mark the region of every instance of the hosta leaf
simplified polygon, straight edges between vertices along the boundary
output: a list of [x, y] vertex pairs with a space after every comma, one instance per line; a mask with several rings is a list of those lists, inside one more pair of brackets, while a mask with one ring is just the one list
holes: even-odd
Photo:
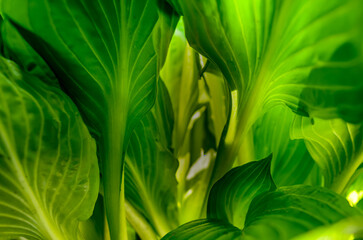
[[208, 204], [207, 217], [211, 219], [219, 219], [228, 222], [237, 227], [243, 229], [247, 212], [251, 201], [258, 195], [263, 192], [272, 190], [276, 188], [270, 174], [271, 155], [263, 160], [251, 162], [231, 170], [223, 177], [219, 181], [215, 183], [209, 195]]
[[245, 223], [244, 235], [244, 239], [257, 239], [261, 240], [268, 239], [270, 240], [277, 239], [281, 240], [288, 239], [318, 227], [335, 223], [345, 218], [362, 214], [356, 209], [352, 208], [344, 198], [329, 190], [324, 188], [299, 185], [288, 187], [282, 187], [273, 192], [267, 192], [260, 195], [253, 200], [248, 211]]
[[363, 218], [361, 215], [360, 217], [356, 217], [344, 219], [333, 225], [320, 227], [297, 237], [293, 238], [293, 240], [304, 240], [309, 239], [313, 240], [326, 239], [342, 240], [351, 239], [363, 239]]
[[[10, 19], [30, 45], [45, 59], [58, 78], [63, 89], [69, 94], [80, 110], [82, 116], [98, 144], [98, 152], [102, 165], [104, 189], [105, 193], [105, 205], [112, 238], [118, 239], [125, 235], [126, 224], [123, 217], [123, 193], [119, 194], [122, 187], [123, 178], [122, 169], [127, 145], [133, 129], [138, 122], [150, 109], [154, 102], [156, 90], [157, 66], [161, 67], [162, 62], [157, 60], [157, 53], [162, 59], [167, 47], [156, 46], [162, 42], [163, 36], [171, 36], [172, 29], [176, 22], [173, 17], [166, 19], [167, 7], [159, 12], [156, 0], [93, 1], [75, 0], [70, 1], [6, 0], [3, 4], [3, 12], [6, 19]], [[158, 22], [158, 13], [162, 13], [160, 19], [162, 23]]]
[[162, 240], [186, 240], [184, 239], [193, 240], [237, 240], [241, 239], [241, 230], [227, 223], [220, 221], [216, 220], [200, 219], [201, 220], [196, 220], [185, 224], [179, 227], [166, 235]]
[[305, 145], [304, 140], [290, 140], [290, 131], [295, 115], [290, 109], [285, 106], [279, 105], [269, 110], [261, 117], [257, 120], [253, 127], [255, 160], [263, 158], [273, 153], [273, 156], [271, 168], [271, 173], [275, 183], [279, 186], [283, 186], [299, 184], [319, 184], [314, 181], [312, 175], [316, 175], [317, 166], [310, 155]]
[[324, 177], [325, 185], [330, 188], [339, 193], [343, 191], [355, 171], [363, 161], [363, 129], [361, 124], [353, 124], [347, 123], [339, 119], [330, 120], [312, 119], [305, 117], [297, 117], [294, 121], [294, 125], [291, 130], [291, 137], [299, 139], [304, 139], [307, 147], [311, 155], [322, 170]]
[[97, 198], [99, 179], [95, 144], [82, 120], [76, 107], [72, 102], [59, 88], [45, 85], [43, 82], [20, 71], [14, 63], [1, 58], [0, 63], [0, 239], [11, 239], [22, 237], [29, 239], [77, 239], [78, 222], [90, 217]]
[[58, 80], [55, 77], [53, 72], [51, 71], [46, 63], [26, 41], [20, 34], [14, 26], [8, 21], [1, 22], [1, 36], [4, 43], [4, 57], [11, 59], [17, 62], [24, 71], [36, 76], [41, 79], [48, 84], [56, 86], [59, 86]]
[[158, 232], [159, 236], [163, 236], [168, 232], [178, 226], [177, 218], [176, 197], [176, 186], [177, 184], [175, 176], [178, 164], [177, 160], [171, 151], [171, 140], [173, 125], [173, 114], [170, 99], [166, 88], [162, 81], [159, 81], [158, 96], [157, 101], [153, 108], [140, 122], [136, 127], [131, 138], [127, 152], [125, 171], [125, 192], [126, 198], [139, 212], [143, 214], [146, 218]]
[[221, 1], [207, 0], [168, 0], [183, 17], [188, 40], [194, 48], [217, 64], [228, 81], [231, 90], [234, 90], [235, 102], [232, 107], [231, 119], [236, 119], [235, 125], [230, 120], [230, 127], [217, 157], [214, 174], [215, 181], [221, 177], [232, 165], [243, 139], [254, 122], [262, 112], [277, 104], [284, 104], [300, 114], [326, 118], [340, 117], [350, 122], [360, 122], [363, 118], [363, 106], [362, 102], [363, 86], [362, 78], [363, 74], [362, 28], [363, 2], [359, 0], [308, 0], [300, 1], [248, 0], [244, 1], [230, 0]]

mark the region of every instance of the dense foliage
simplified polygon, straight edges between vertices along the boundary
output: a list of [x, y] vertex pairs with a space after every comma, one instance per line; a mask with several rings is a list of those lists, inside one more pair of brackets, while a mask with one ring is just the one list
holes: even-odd
[[0, 239], [41, 239], [64, 240], [87, 239], [200, 240], [347, 239], [363, 239], [363, 91], [363, 0], [353, 0], [87, 0], [1, 0], [0, 113]]

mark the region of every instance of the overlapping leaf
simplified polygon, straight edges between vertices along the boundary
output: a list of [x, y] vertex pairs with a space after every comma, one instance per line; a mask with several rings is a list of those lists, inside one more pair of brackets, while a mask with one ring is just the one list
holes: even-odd
[[226, 139], [217, 156], [214, 179], [220, 178], [232, 165], [243, 139], [254, 122], [263, 111], [277, 104], [284, 104], [300, 114], [326, 118], [340, 117], [351, 122], [360, 122], [363, 117], [363, 106], [362, 102], [363, 86], [362, 80], [363, 72], [363, 58], [361, 41], [363, 32], [361, 25], [363, 13], [363, 2], [359, 0], [313, 0], [297, 1], [251, 0], [243, 1], [229, 0], [223, 1], [203, 0], [199, 1], [187, 0], [168, 0], [178, 12], [184, 16], [186, 35], [191, 45], [218, 65], [228, 82], [231, 90], [237, 90], [234, 94], [236, 99], [231, 117], [236, 119], [236, 124], [226, 133]]
[[14, 63], [1, 57], [0, 62], [0, 203], [0, 239], [6, 239], [24, 237], [28, 239], [77, 239], [78, 222], [89, 218], [92, 213], [97, 197], [99, 180], [95, 144], [82, 120], [76, 107], [72, 102], [59, 88], [45, 85], [41, 80], [30, 76], [20, 71]]
[[[106, 210], [113, 238], [120, 238], [120, 228], [127, 229], [123, 217], [123, 194], [119, 194], [122, 182], [123, 157], [133, 129], [138, 122], [150, 109], [154, 102], [156, 90], [157, 68], [161, 66], [164, 53], [167, 49], [167, 44], [170, 39], [178, 17], [171, 11], [172, 17], [167, 19], [168, 7], [162, 7], [160, 11], [156, 0], [94, 1], [40, 1], [36, 0], [20, 1], [3, 1], [3, 12], [6, 20], [10, 19], [25, 38], [47, 62], [58, 78], [62, 87], [71, 97], [78, 107], [91, 132], [98, 142], [98, 151], [102, 164], [104, 183]], [[160, 22], [158, 22], [158, 13], [160, 13]], [[165, 44], [160, 47], [161, 42]]]
[[177, 184], [175, 176], [178, 163], [171, 150], [171, 143], [173, 124], [173, 113], [169, 96], [166, 88], [161, 80], [159, 84], [157, 101], [153, 108], [141, 121], [136, 127], [130, 141], [127, 153], [125, 169], [125, 192], [126, 198], [151, 224], [155, 229], [159, 236], [163, 236], [178, 225], [177, 219], [177, 203], [176, 188]]
[[339, 195], [324, 188], [299, 185], [288, 187], [283, 187], [273, 192], [267, 192], [255, 198], [252, 202], [246, 218], [244, 233], [244, 238], [249, 240], [256, 239], [262, 240], [267, 239], [271, 240], [275, 239], [283, 240], [288, 239], [318, 227], [335, 223], [348, 217], [356, 216], [362, 214], [358, 210], [351, 207], [346, 200]]
[[325, 185], [331, 188], [336, 192], [341, 193], [353, 175], [355, 171], [363, 161], [363, 129], [361, 124], [353, 124], [347, 123], [339, 119], [330, 120], [312, 119], [305, 117], [297, 117], [294, 121], [294, 125], [291, 130], [291, 136], [298, 139], [304, 139], [307, 147], [311, 155], [322, 170], [324, 175]]
[[192, 236], [197, 236], [203, 239], [213, 239], [212, 232], [221, 232], [221, 226], [217, 227], [215, 223], [216, 219], [231, 227], [233, 225], [242, 230], [242, 235], [236, 235], [236, 239], [257, 240], [290, 239], [319, 227], [331, 225], [348, 218], [357, 216], [363, 214], [357, 209], [351, 207], [343, 197], [325, 188], [299, 185], [278, 188], [277, 190], [271, 191], [274, 186], [269, 171], [270, 158], [256, 162], [252, 162], [231, 170], [221, 179], [215, 184], [209, 197], [208, 210], [208, 219], [195, 221], [190, 222], [174, 230], [166, 236], [166, 239], [188, 239]]
[[358, 217], [355, 217], [344, 219], [335, 224], [328, 226], [323, 226], [292, 239], [295, 240], [318, 239], [332, 239], [336, 240], [357, 239], [361, 239], [363, 236], [363, 217], [362, 216]]
[[215, 220], [202, 219], [200, 220], [196, 220], [185, 224], [181, 226], [175, 230], [167, 234], [162, 240], [183, 240], [187, 239], [192, 240], [237, 240], [241, 239], [241, 234], [242, 234], [241, 230], [237, 228], [230, 224], [221, 221]]
[[207, 215], [209, 219], [219, 219], [231, 224], [241, 229], [243, 229], [247, 212], [251, 202], [255, 197], [261, 193], [272, 190], [276, 188], [270, 174], [270, 169], [272, 156], [270, 156], [265, 159], [259, 161], [251, 162], [239, 167], [234, 168], [230, 171], [214, 185], [209, 195]]
[[265, 157], [272, 153], [273, 157], [271, 171], [274, 181], [279, 186], [283, 186], [299, 184], [319, 184], [314, 177], [318, 171], [318, 167], [310, 155], [305, 145], [304, 140], [300, 139], [290, 140], [290, 129], [295, 118], [295, 114], [288, 108], [280, 105], [272, 108], [256, 121], [253, 127], [255, 160], [260, 159]]

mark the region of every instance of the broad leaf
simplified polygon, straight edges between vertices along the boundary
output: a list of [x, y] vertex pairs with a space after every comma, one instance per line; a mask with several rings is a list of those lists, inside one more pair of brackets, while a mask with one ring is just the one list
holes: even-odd
[[291, 130], [291, 137], [299, 139], [304, 139], [307, 147], [311, 155], [322, 170], [324, 177], [324, 185], [341, 194], [344, 189], [356, 170], [363, 161], [363, 129], [362, 124], [353, 124], [347, 123], [339, 119], [330, 120], [312, 119], [305, 117], [297, 117], [294, 122], [294, 126]]
[[8, 21], [1, 22], [1, 36], [4, 43], [4, 57], [11, 59], [18, 63], [19, 67], [21, 67], [24, 71], [36, 76], [41, 79], [48, 84], [56, 86], [59, 86], [58, 80], [55, 77], [53, 72], [51, 71], [46, 63], [35, 51], [26, 41], [20, 34], [14, 26]]
[[320, 227], [309, 232], [292, 239], [294, 240], [304, 240], [309, 239], [313, 240], [326, 239], [343, 240], [350, 239], [354, 239], [358, 240], [363, 238], [363, 218], [362, 216], [356, 217], [344, 219], [333, 225]]
[[285, 186], [305, 183], [315, 185], [319, 184], [319, 182], [315, 182], [314, 178], [317, 174], [318, 167], [310, 155], [303, 139], [293, 140], [290, 139], [290, 129], [294, 120], [295, 114], [290, 109], [285, 106], [280, 105], [272, 108], [256, 121], [253, 127], [254, 143], [254, 151], [256, 160], [264, 158], [272, 153], [273, 155], [271, 170], [271, 173], [275, 183], [279, 186]]
[[1, 57], [0, 62], [0, 239], [7, 239], [23, 237], [29, 239], [77, 239], [78, 222], [90, 218], [97, 198], [99, 181], [95, 144], [82, 120], [76, 107], [68, 97], [57, 87], [45, 85], [41, 80], [30, 76], [20, 71], [14, 63]]
[[160, 19], [162, 23], [158, 22], [158, 8], [156, 0], [148, 0], [136, 1], [132, 0], [118, 1], [109, 0], [103, 1], [86, 1], [82, 0], [70, 1], [7, 0], [2, 2], [5, 19], [10, 19], [15, 24], [22, 35], [30, 44], [47, 62], [60, 81], [62, 88], [69, 94], [80, 110], [82, 116], [98, 144], [98, 152], [102, 165], [103, 180], [105, 193], [105, 205], [112, 238], [118, 239], [122, 237], [126, 238], [126, 231], [119, 231], [126, 228], [124, 217], [122, 185], [123, 181], [123, 164], [127, 145], [133, 129], [138, 122], [150, 109], [154, 103], [156, 90], [157, 68], [162, 66], [162, 62], [157, 60], [157, 53], [162, 60], [167, 47], [153, 47], [165, 41], [163, 37], [171, 36], [172, 29], [176, 22], [173, 17], [165, 19], [167, 8], [162, 9]]
[[136, 127], [131, 138], [127, 152], [125, 171], [125, 194], [126, 198], [151, 224], [156, 230], [159, 236], [162, 236], [173, 229], [178, 226], [177, 218], [176, 189], [177, 184], [175, 174], [177, 169], [178, 163], [171, 150], [171, 143], [173, 124], [173, 113], [169, 96], [166, 88], [162, 81], [159, 81], [158, 96], [156, 103], [153, 108], [140, 122]]
[[276, 188], [271, 176], [270, 171], [271, 160], [272, 156], [270, 156], [265, 159], [248, 163], [242, 166], [234, 168], [228, 172], [225, 176], [215, 183], [209, 195], [208, 204], [207, 217], [211, 219], [219, 219], [231, 224], [243, 230], [247, 212], [251, 202], [255, 197], [261, 193], [272, 190]]
[[162, 240], [186, 240], [184, 239], [193, 240], [237, 240], [241, 239], [241, 230], [227, 223], [221, 221], [215, 220], [202, 219], [200, 220], [196, 220], [185, 224], [179, 227], [166, 235]]
[[302, 1], [248, 0], [244, 1], [230, 0], [221, 1], [207, 0], [168, 0], [184, 18], [186, 34], [191, 46], [217, 64], [228, 81], [231, 90], [235, 90], [231, 116], [235, 123], [231, 119], [229, 129], [220, 148], [216, 161], [213, 179], [217, 180], [231, 167], [242, 142], [255, 120], [266, 110], [277, 104], [284, 104], [300, 114], [326, 118], [340, 117], [351, 122], [360, 122], [363, 118], [363, 106], [362, 102], [363, 86], [363, 60], [362, 41], [363, 31], [361, 25], [363, 14], [363, 2], [359, 0], [306, 0]]
[[244, 238], [249, 240], [256, 239], [262, 240], [267, 239], [271, 240], [275, 239], [281, 240], [288, 239], [318, 227], [335, 223], [343, 219], [362, 214], [356, 209], [352, 208], [344, 198], [331, 191], [323, 188], [299, 185], [295, 186], [283, 187], [273, 192], [267, 192], [255, 198], [252, 202], [246, 218], [244, 233]]

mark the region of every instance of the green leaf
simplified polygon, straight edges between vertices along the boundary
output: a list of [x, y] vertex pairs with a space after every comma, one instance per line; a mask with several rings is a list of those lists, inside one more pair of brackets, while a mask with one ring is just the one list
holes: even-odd
[[159, 81], [158, 96], [157, 101], [153, 108], [140, 122], [136, 127], [131, 138], [127, 152], [125, 171], [125, 194], [126, 198], [151, 224], [155, 229], [159, 236], [164, 236], [165, 234], [178, 226], [177, 217], [176, 187], [177, 185], [175, 174], [178, 166], [178, 162], [171, 151], [171, 141], [173, 125], [173, 113], [169, 96], [166, 88], [162, 81]]
[[[126, 223], [124, 218], [123, 171], [124, 155], [133, 129], [139, 121], [152, 108], [156, 95], [156, 80], [158, 76], [157, 68], [162, 66], [163, 52], [167, 50], [167, 46], [161, 47], [157, 45], [166, 42], [176, 23], [176, 15], [166, 19], [167, 9], [157, 5], [162, 1], [150, 0], [135, 1], [131, 0], [119, 1], [108, 0], [104, 1], [86, 1], [82, 0], [70, 1], [5, 0], [3, 4], [3, 11], [5, 18], [15, 24], [22, 35], [48, 64], [59, 80], [62, 87], [71, 97], [81, 112], [82, 116], [98, 144], [98, 154], [100, 158], [105, 195], [105, 207], [110, 227], [111, 237], [115, 239], [126, 238]], [[158, 23], [159, 13], [162, 23]]]
[[186, 153], [181, 151], [188, 131], [187, 130], [192, 116], [198, 108], [198, 81], [200, 77], [198, 66], [198, 55], [191, 47], [187, 45], [184, 34], [184, 26], [181, 20], [178, 25], [174, 36], [170, 44], [170, 48], [165, 65], [161, 72], [161, 76], [169, 90], [175, 116], [175, 124], [173, 138], [173, 145], [177, 157], [181, 156]]
[[103, 197], [99, 194], [94, 208], [92, 216], [86, 221], [80, 222], [79, 228], [79, 232], [82, 237], [80, 237], [80, 238], [88, 240], [104, 240], [105, 221], [103, 199]]
[[291, 137], [304, 140], [311, 155], [322, 170], [324, 177], [324, 185], [339, 193], [343, 191], [356, 170], [363, 161], [363, 128], [361, 124], [351, 124], [339, 119], [330, 120], [312, 119], [305, 117], [297, 117], [294, 121], [294, 125], [291, 129]]
[[333, 239], [337, 240], [356, 239], [363, 239], [363, 218], [362, 216], [356, 217], [344, 219], [335, 224], [328, 226], [324, 226], [313, 230], [292, 239], [295, 240], [301, 240], [312, 239], [310, 240], [317, 239], [315, 240], [322, 239]]
[[3, 56], [7, 58], [15, 61], [23, 71], [30, 73], [41, 79], [46, 83], [50, 85], [59, 86], [58, 80], [54, 75], [47, 64], [37, 53], [26, 41], [20, 34], [14, 26], [8, 21], [1, 22], [1, 36], [4, 43], [4, 52]]
[[206, 62], [207, 67], [202, 77], [205, 81], [206, 86], [209, 97], [210, 113], [210, 128], [215, 137], [216, 143], [216, 147], [219, 144], [223, 130], [225, 126], [227, 121], [229, 104], [228, 88], [227, 84], [220, 71], [213, 63]]
[[77, 239], [78, 222], [90, 218], [97, 198], [99, 186], [99, 174], [97, 165], [96, 148], [95, 144], [82, 120], [76, 107], [72, 102], [59, 88], [46, 85], [40, 80], [20, 71], [18, 67], [11, 61], [0, 58], [0, 239], [7, 239], [23, 237], [29, 239]]
[[318, 167], [310, 155], [305, 145], [304, 140], [300, 139], [290, 140], [290, 128], [295, 118], [295, 114], [290, 109], [285, 106], [279, 105], [269, 110], [261, 117], [257, 120], [253, 127], [255, 160], [261, 159], [273, 153], [271, 168], [271, 173], [275, 183], [279, 186], [285, 186], [305, 183], [315, 185], [319, 184], [319, 182], [315, 182], [313, 177], [317, 175], [316, 173]]
[[361, 100], [363, 92], [363, 56], [362, 39], [363, 31], [361, 25], [363, 13], [363, 2], [359, 0], [310, 0], [300, 1], [248, 0], [244, 1], [230, 0], [223, 1], [205, 0], [196, 1], [190, 0], [168, 0], [184, 18], [186, 35], [191, 46], [218, 65], [233, 91], [231, 117], [228, 131], [218, 153], [211, 184], [230, 169], [244, 138], [257, 118], [265, 111], [278, 104], [285, 104], [297, 113], [314, 117], [331, 118], [340, 117], [350, 122], [360, 122], [363, 118], [363, 105]]
[[361, 209], [363, 201], [362, 202], [363, 196], [363, 165], [361, 165], [359, 169], [355, 172], [347, 186], [345, 190], [344, 189], [344, 194], [349, 202], [352, 206], [360, 206]]
[[210, 219], [219, 219], [231, 224], [243, 230], [244, 227], [246, 215], [252, 200], [261, 193], [272, 190], [276, 188], [270, 174], [270, 167], [272, 156], [270, 156], [262, 160], [251, 162], [239, 167], [234, 168], [230, 171], [218, 181], [214, 185], [209, 195], [208, 201], [207, 216]]
[[241, 239], [241, 230], [227, 223], [220, 221], [216, 220], [200, 219], [201, 220], [196, 220], [185, 224], [179, 227], [166, 235], [162, 240], [186, 240], [184, 239], [193, 240], [237, 240]]
[[276, 239], [283, 240], [288, 239], [318, 227], [335, 223], [345, 218], [355, 216], [361, 214], [357, 209], [352, 208], [344, 198], [329, 190], [324, 188], [299, 185], [288, 187], [282, 187], [273, 192], [266, 192], [256, 197], [252, 202], [245, 221], [244, 238], [249, 240], [256, 239], [262, 240], [267, 239], [271, 240]]
[[[184, 145], [187, 152], [180, 160], [185, 162], [186, 172], [185, 174], [178, 183], [178, 188], [180, 192], [180, 212], [182, 212], [179, 217], [181, 223], [189, 222], [195, 219], [206, 217], [204, 206], [207, 196], [207, 184], [211, 175], [211, 169], [215, 156], [215, 139], [212, 133], [210, 133], [208, 126], [208, 113], [210, 110], [208, 106], [204, 106], [194, 114], [191, 123], [192, 123], [188, 130]], [[195, 115], [200, 117], [194, 119]]]

